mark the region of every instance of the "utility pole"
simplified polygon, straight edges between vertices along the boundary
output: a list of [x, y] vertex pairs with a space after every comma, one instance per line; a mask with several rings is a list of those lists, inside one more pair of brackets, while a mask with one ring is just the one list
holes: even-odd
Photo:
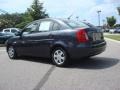
[[105, 20], [103, 18], [102, 22], [103, 20], [103, 24], [102, 28], [105, 29], [106, 27]]
[[100, 26], [100, 16], [101, 10], [99, 10], [97, 11], [98, 15], [98, 26]]
[[102, 22], [103, 20], [103, 26], [105, 24], [105, 20], [103, 18]]

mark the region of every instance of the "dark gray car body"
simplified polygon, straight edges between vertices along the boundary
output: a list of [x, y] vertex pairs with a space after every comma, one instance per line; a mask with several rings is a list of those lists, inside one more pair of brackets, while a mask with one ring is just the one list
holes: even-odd
[[[38, 23], [38, 25], [36, 29], [40, 29], [38, 28], [41, 22], [46, 21], [50, 21], [51, 23], [50, 28], [49, 26], [49, 31], [41, 32], [42, 31], [33, 32], [29, 34], [23, 35], [26, 29], [30, 24], [25, 27], [21, 33], [20, 36], [17, 36], [10, 39], [6, 42], [6, 47], [13, 46], [15, 48], [18, 55], [34, 56], [39, 57], [44, 57], [49, 58], [51, 57], [51, 53], [54, 49], [56, 47], [62, 47], [68, 54], [70, 58], [79, 58], [89, 56], [93, 56], [101, 53], [105, 50], [106, 46], [106, 43], [103, 37], [102, 33], [103, 32], [99, 30], [94, 27], [88, 25], [88, 26], [89, 27], [85, 28], [87, 32], [89, 39], [89, 41], [85, 43], [78, 43], [76, 39], [76, 35], [77, 29], [78, 28], [74, 29], [70, 27], [66, 24], [60, 19], [41, 19], [43, 20], [39, 20], [32, 22], [33, 23]], [[100, 33], [102, 36], [100, 38], [102, 39], [100, 40], [93, 41], [92, 34], [95, 33]], [[53, 25], [56, 23], [58, 26], [59, 30], [55, 30], [53, 27]], [[81, 26], [80, 28], [82, 28]]]

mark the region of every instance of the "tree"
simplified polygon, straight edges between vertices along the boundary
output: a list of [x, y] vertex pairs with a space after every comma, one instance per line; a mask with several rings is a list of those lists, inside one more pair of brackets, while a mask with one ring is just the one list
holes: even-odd
[[13, 27], [11, 26], [15, 23], [10, 20], [8, 20], [0, 19], [0, 30], [5, 29], [3, 28]]
[[47, 15], [46, 10], [44, 10], [43, 5], [43, 3], [40, 3], [39, 0], [34, 0], [34, 1], [30, 8], [28, 8], [28, 10], [26, 12], [22, 13], [15, 13], [11, 14], [7, 13], [3, 14], [0, 15], [0, 30], [4, 28], [15, 27], [19, 28], [23, 28], [25, 26], [29, 23], [35, 20], [36, 20], [48, 17], [48, 13]]
[[29, 12], [24, 12], [26, 13], [18, 13], [8, 14], [4, 14], [0, 15], [0, 29], [12, 27], [22, 28], [21, 29], [30, 22], [34, 21], [33, 20], [32, 17], [27, 13]]
[[[10, 14], [6, 13], [8, 14], [4, 14], [0, 15], [0, 19], [2, 23], [8, 22], [6, 23], [10, 24], [6, 26], [10, 27], [11, 26], [12, 27], [16, 27], [14, 26], [22, 21], [22, 15], [17, 13]], [[8, 27], [4, 27], [6, 28]]]
[[115, 27], [120, 27], [120, 24], [116, 24]]
[[33, 21], [32, 17], [30, 16], [28, 12], [26, 12], [22, 14], [21, 13], [22, 17], [21, 21], [22, 20], [20, 23], [16, 24], [17, 29], [18, 28], [22, 28], [21, 29], [23, 28], [29, 23]]
[[117, 8], [119, 14], [120, 16], [120, 7]]
[[107, 23], [110, 28], [114, 28], [113, 27], [116, 23], [116, 18], [113, 16], [109, 17], [107, 17]]
[[34, 20], [36, 20], [48, 17], [48, 13], [47, 15], [46, 10], [43, 9], [43, 3], [40, 3], [39, 0], [34, 0], [33, 3], [29, 9], [28, 7], [28, 11], [31, 16], [33, 19]]

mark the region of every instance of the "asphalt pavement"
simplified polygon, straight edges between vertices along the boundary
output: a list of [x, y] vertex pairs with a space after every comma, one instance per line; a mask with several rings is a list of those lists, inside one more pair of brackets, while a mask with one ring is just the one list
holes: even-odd
[[16, 60], [10, 60], [6, 52], [4, 47], [0, 47], [0, 90], [120, 90], [120, 43], [113, 42], [108, 40], [107, 43], [107, 48], [105, 52], [101, 54], [91, 58], [88, 60], [84, 59], [80, 60], [74, 60], [70, 66], [66, 68], [60, 68], [53, 65], [51, 63], [49, 59], [37, 58], [31, 57], [26, 57]]

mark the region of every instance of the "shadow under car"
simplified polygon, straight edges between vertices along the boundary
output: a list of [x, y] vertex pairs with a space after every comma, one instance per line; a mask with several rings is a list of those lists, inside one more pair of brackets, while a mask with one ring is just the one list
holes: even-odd
[[[94, 57], [90, 58], [87, 58], [89, 59], [82, 58], [78, 60], [79, 59], [75, 59], [71, 60], [71, 62], [68, 66], [67, 68], [72, 68], [87, 69], [103, 69], [112, 67], [116, 65], [119, 61], [119, 60], [114, 58], [100, 57]], [[34, 62], [47, 64], [51, 64], [52, 62], [50, 59], [34, 57], [21, 57], [21, 58], [17, 60], [20, 60], [29, 61]]]
[[112, 67], [116, 65], [119, 61], [119, 60], [114, 58], [100, 57], [91, 57], [93, 58], [84, 59], [76, 60], [72, 60], [72, 64], [71, 64], [70, 68], [74, 68], [87, 69], [104, 69]]

